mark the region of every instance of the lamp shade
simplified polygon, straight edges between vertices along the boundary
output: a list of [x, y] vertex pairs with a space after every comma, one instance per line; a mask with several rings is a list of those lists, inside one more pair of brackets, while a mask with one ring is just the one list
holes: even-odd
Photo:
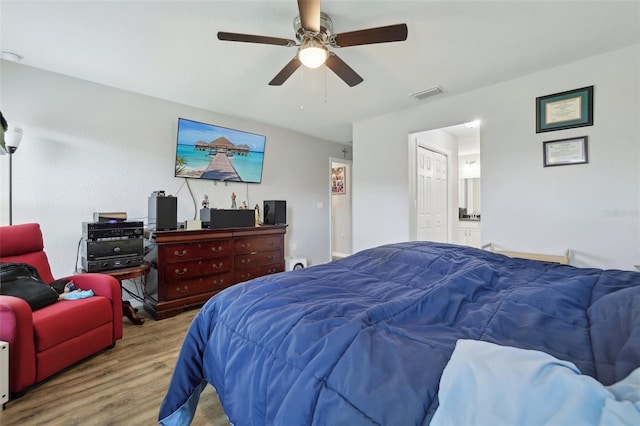
[[6, 148], [12, 152], [16, 150], [20, 144], [23, 134], [23, 129], [15, 126], [9, 125], [7, 130], [4, 135], [5, 142]]
[[299, 51], [298, 56], [302, 64], [309, 68], [317, 68], [324, 64], [328, 56], [328, 51], [321, 43], [313, 38], [309, 38], [304, 41]]

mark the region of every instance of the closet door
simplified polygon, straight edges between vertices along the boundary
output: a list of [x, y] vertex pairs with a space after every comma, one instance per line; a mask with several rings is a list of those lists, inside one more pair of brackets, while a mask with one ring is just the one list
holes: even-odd
[[438, 242], [447, 242], [447, 190], [448, 186], [447, 169], [447, 159], [446, 155], [418, 146], [417, 155], [417, 222], [417, 239]]

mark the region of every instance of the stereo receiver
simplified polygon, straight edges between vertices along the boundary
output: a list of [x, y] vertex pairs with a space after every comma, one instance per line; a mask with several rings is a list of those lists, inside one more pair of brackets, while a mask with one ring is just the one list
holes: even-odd
[[83, 222], [83, 239], [92, 240], [111, 238], [138, 238], [143, 236], [143, 221], [131, 221], [129, 222]]

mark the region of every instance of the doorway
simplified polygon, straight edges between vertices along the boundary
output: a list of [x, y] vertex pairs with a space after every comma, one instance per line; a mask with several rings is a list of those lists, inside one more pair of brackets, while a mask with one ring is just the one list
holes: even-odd
[[[410, 134], [408, 139], [409, 145], [408, 171], [411, 197], [410, 218], [410, 239], [416, 240], [438, 241], [479, 246], [480, 226], [480, 120], [462, 124]], [[443, 174], [439, 182], [434, 180], [428, 187], [433, 191], [440, 191], [440, 194], [432, 194], [425, 189], [428, 172], [422, 170], [421, 162], [432, 161], [431, 168], [437, 167], [437, 160], [442, 163], [439, 171]], [[474, 178], [473, 186], [463, 186], [461, 179]], [[465, 211], [463, 207], [468, 201], [461, 201], [465, 194], [465, 200], [473, 200], [472, 206]], [[441, 155], [427, 159], [426, 155], [431, 155], [428, 151]], [[441, 203], [446, 199], [446, 209]], [[437, 201], [429, 201], [434, 195]], [[434, 207], [423, 206], [427, 202]], [[430, 179], [436, 179], [434, 174]], [[434, 222], [437, 216], [439, 222]], [[471, 225], [474, 229], [468, 230]]]
[[346, 159], [330, 158], [330, 210], [330, 259], [334, 260], [340, 258], [348, 256], [352, 253], [352, 193], [351, 176], [352, 162]]

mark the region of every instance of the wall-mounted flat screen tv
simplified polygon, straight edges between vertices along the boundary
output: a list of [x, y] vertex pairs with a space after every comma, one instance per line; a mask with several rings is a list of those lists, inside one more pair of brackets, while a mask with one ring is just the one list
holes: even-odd
[[185, 119], [179, 118], [178, 125], [175, 166], [175, 176], [178, 177], [236, 182], [255, 183], [261, 183], [264, 158], [265, 136]]

